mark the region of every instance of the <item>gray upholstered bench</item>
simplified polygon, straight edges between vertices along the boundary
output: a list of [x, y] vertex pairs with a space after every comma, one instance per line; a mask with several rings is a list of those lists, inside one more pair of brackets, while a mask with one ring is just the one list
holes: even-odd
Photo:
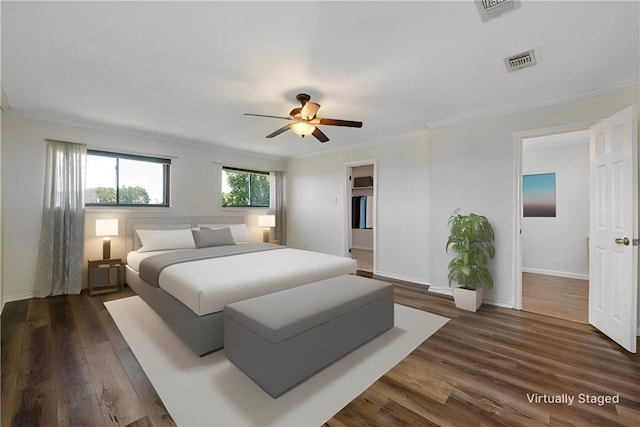
[[224, 350], [227, 357], [239, 368], [273, 397], [277, 397], [331, 363], [385, 331], [394, 326], [393, 288], [390, 284], [358, 276], [346, 275], [269, 294], [227, 305], [224, 310]]

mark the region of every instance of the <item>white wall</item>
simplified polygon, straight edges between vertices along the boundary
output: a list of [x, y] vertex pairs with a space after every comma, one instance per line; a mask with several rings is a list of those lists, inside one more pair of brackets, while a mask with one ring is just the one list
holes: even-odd
[[221, 164], [261, 170], [284, 170], [284, 161], [245, 155], [228, 151], [208, 149], [180, 143], [175, 140], [131, 135], [109, 131], [86, 128], [23, 117], [15, 114], [5, 114], [3, 119], [2, 172], [3, 237], [4, 241], [2, 250], [4, 265], [2, 273], [5, 301], [30, 297], [33, 288], [41, 222], [46, 144], [46, 138], [87, 144], [89, 148], [108, 149], [130, 153], [172, 157], [171, 176], [171, 208], [87, 208], [85, 223], [85, 239], [84, 252], [86, 258], [101, 258], [101, 239], [95, 236], [95, 217], [120, 218], [120, 236], [112, 239], [112, 257], [125, 257], [125, 243], [124, 234], [126, 227], [124, 219], [128, 216], [203, 216], [223, 214], [236, 214], [248, 216], [248, 223], [257, 241], [261, 239], [261, 230], [257, 228], [256, 216], [265, 210], [231, 209], [220, 209], [221, 177]]
[[515, 184], [514, 157], [514, 134], [521, 132], [601, 119], [630, 105], [637, 104], [639, 99], [639, 89], [635, 88], [618, 92], [576, 100], [524, 111], [520, 111], [432, 129], [431, 136], [431, 178], [432, 184], [431, 197], [431, 241], [432, 291], [450, 293], [447, 278], [447, 265], [450, 258], [443, 249], [448, 235], [447, 220], [456, 208], [461, 208], [465, 211], [486, 215], [493, 225], [496, 236], [496, 256], [490, 265], [495, 284], [494, 289], [485, 293], [485, 301], [513, 307], [513, 264], [512, 259], [514, 236], [514, 188]]
[[522, 166], [523, 174], [556, 173], [556, 217], [523, 217], [521, 239], [523, 271], [567, 277], [587, 280], [589, 271], [587, 243], [589, 232], [589, 143], [588, 135], [578, 135], [572, 140], [559, 140], [561, 136], [549, 136], [541, 140], [537, 138], [533, 145], [531, 139], [525, 139]]
[[334, 152], [289, 160], [287, 167], [288, 189], [287, 233], [290, 246], [339, 255], [346, 255], [346, 234], [350, 229], [347, 216], [351, 198], [350, 191], [346, 186], [345, 163], [376, 159], [377, 221], [375, 228], [377, 267], [376, 273], [390, 277], [425, 284], [429, 283], [429, 248], [430, 182], [429, 135], [426, 131], [411, 135], [406, 135], [390, 141], [351, 150]]
[[[5, 300], [4, 294], [3, 265], [4, 258], [2, 253], [4, 242], [4, 234], [2, 228], [3, 220], [2, 211], [3, 213], [2, 204], [2, 175], [0, 172], [0, 313], [3, 309]], [[0, 112], [0, 166], [2, 163], [2, 146], [3, 148], [2, 139], [2, 134], [3, 124], [2, 119], [5, 114]], [[1, 165], [0, 170], [1, 172]]]
[[[3, 259], [2, 254], [3, 239], [2, 226], [2, 193], [1, 186], [2, 188], [1, 175], [1, 165], [0, 168], [0, 314], [4, 307], [5, 300], [4, 295], [4, 282], [2, 272]], [[0, 113], [0, 166], [2, 162], [2, 154], [1, 156], [2, 148], [2, 119], [4, 108], [4, 103], [5, 97], [1, 82], [2, 82], [0, 74], [0, 110], [3, 110]], [[0, 24], [2, 21], [0, 12], [0, 14]], [[0, 59], [0, 71], [1, 69], [1, 61]], [[1, 24], [0, 26], [0, 35], [1, 33]], [[0, 11], [2, 9], [0, 6]]]
[[[2, 252], [4, 239], [3, 235], [2, 226], [3, 221], [2, 212], [2, 175], [0, 172], [0, 314], [4, 307], [5, 299], [4, 294], [3, 265], [3, 259]], [[1, 173], [2, 155], [2, 118], [4, 115], [4, 113], [0, 112], [0, 171]], [[0, 85], [0, 92], [3, 92]]]

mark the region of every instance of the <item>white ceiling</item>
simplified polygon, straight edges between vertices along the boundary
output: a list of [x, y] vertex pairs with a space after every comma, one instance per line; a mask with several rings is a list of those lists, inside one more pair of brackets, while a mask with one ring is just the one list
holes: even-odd
[[[430, 124], [552, 102], [639, 84], [640, 47], [639, 2], [556, 1], [548, 2], [522, 0], [520, 8], [483, 24], [476, 6], [470, 1], [376, 2], [2, 2], [2, 85], [11, 108], [38, 117], [167, 136], [188, 142], [211, 144], [278, 157], [291, 157], [367, 143], [425, 129]], [[286, 116], [298, 104], [294, 95], [307, 91], [321, 106], [318, 116], [363, 121], [363, 128], [322, 127], [331, 140], [323, 145], [311, 137], [302, 139], [289, 131], [271, 140], [263, 137], [286, 123], [282, 120], [243, 116], [245, 112]], [[502, 58], [534, 48], [539, 65], [508, 74]]]

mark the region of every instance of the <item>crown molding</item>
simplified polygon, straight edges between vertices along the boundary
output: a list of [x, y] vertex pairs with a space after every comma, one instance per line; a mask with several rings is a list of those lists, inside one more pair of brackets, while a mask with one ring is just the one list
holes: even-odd
[[6, 104], [3, 112], [7, 114], [37, 120], [41, 120], [71, 126], [79, 127], [92, 130], [96, 130], [115, 133], [140, 138], [152, 139], [172, 144], [176, 144], [192, 148], [197, 148], [210, 151], [217, 151], [232, 154], [240, 155], [268, 160], [279, 161], [287, 160], [285, 157], [276, 156], [265, 154], [230, 148], [223, 145], [185, 138], [180, 136], [144, 131], [125, 127], [121, 127], [73, 117], [55, 114], [41, 113], [36, 113], [11, 107]]
[[634, 80], [628, 82], [577, 92], [563, 96], [550, 98], [542, 100], [505, 107], [493, 110], [456, 117], [427, 123], [427, 127], [433, 129], [455, 125], [482, 119], [490, 118], [545, 107], [587, 98], [595, 96], [604, 95], [640, 87], [640, 80]]

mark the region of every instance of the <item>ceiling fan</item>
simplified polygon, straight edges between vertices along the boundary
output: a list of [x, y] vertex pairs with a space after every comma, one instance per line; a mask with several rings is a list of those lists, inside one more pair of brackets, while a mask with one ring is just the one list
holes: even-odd
[[288, 120], [294, 122], [288, 124], [266, 136], [266, 138], [272, 138], [290, 129], [299, 136], [303, 137], [307, 135], [312, 135], [323, 143], [330, 140], [316, 125], [324, 125], [354, 127], [358, 128], [362, 127], [362, 122], [336, 119], [320, 118], [316, 114], [321, 105], [310, 101], [310, 95], [302, 93], [295, 97], [301, 103], [301, 107], [298, 107], [291, 110], [288, 117], [268, 115], [245, 113], [245, 115], [261, 117], [275, 118]]

